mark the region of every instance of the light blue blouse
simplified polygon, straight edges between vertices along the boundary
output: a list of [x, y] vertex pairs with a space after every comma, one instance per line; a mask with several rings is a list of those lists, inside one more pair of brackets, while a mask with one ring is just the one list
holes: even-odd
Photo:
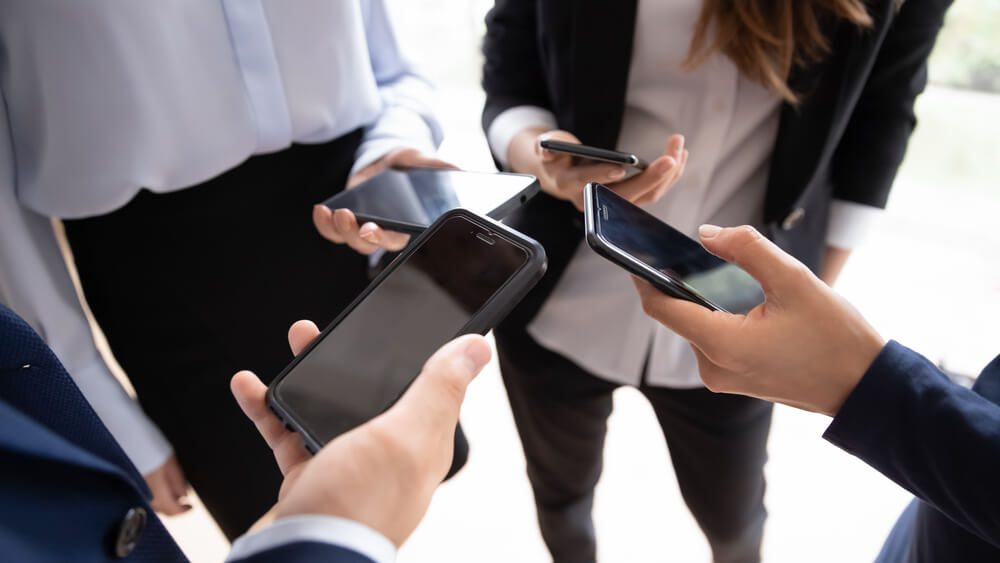
[[48, 218], [78, 218], [106, 213], [126, 204], [142, 186], [161, 193], [176, 190], [208, 180], [255, 154], [278, 151], [294, 143], [319, 143], [364, 126], [367, 130], [354, 167], [359, 168], [404, 145], [433, 153], [442, 131], [430, 110], [431, 88], [400, 52], [383, 0], [203, 0], [137, 1], [3, 0], [0, 9], [0, 300], [21, 314], [47, 339], [100, 415], [144, 474], [159, 466], [170, 453], [169, 445], [117, 384], [95, 348]]

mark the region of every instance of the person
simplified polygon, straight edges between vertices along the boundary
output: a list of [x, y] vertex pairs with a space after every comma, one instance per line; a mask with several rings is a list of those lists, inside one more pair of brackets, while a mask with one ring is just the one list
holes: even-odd
[[[228, 396], [227, 377], [243, 364], [270, 382], [291, 359], [274, 328], [304, 317], [328, 324], [368, 283], [366, 258], [323, 241], [323, 236], [359, 235], [360, 228], [344, 231], [329, 210], [314, 205], [389, 166], [446, 166], [432, 156], [442, 135], [430, 108], [431, 87], [402, 54], [384, 0], [358, 0], [312, 4], [239, 1], [118, 5], [12, 0], [0, 5], [0, 36], [5, 62], [0, 69], [0, 245], [0, 302], [14, 307], [46, 338], [154, 491], [153, 507], [169, 515], [182, 511], [187, 478], [229, 539], [241, 535], [270, 504], [282, 480], [267, 451]], [[113, 353], [135, 389], [138, 405], [119, 387], [97, 350], [49, 220], [61, 217], [84, 296]], [[465, 461], [466, 445], [459, 432], [453, 471]]]
[[[449, 469], [455, 427], [465, 389], [489, 359], [491, 352], [482, 336], [465, 336], [446, 345], [427, 361], [422, 373], [399, 401], [384, 414], [328, 443], [314, 458], [307, 453], [297, 435], [285, 429], [265, 404], [266, 387], [252, 372], [240, 372], [231, 380], [232, 392], [246, 416], [253, 422], [284, 476], [279, 498], [251, 531], [234, 542], [228, 561], [255, 562], [331, 561], [341, 563], [388, 563], [424, 516], [433, 493]], [[187, 561], [151, 508], [151, 496], [141, 476], [49, 348], [28, 324], [6, 307], [0, 306], [0, 505], [4, 533], [0, 535], [0, 550], [9, 561], [106, 561], [123, 558], [147, 561]], [[309, 321], [293, 324], [288, 337], [294, 354], [300, 352], [320, 331]]]
[[[604, 437], [614, 389], [633, 385], [650, 401], [662, 430], [684, 500], [707, 537], [716, 563], [758, 561], [765, 517], [763, 469], [771, 417], [770, 404], [750, 398], [714, 395], [701, 386], [693, 355], [680, 337], [646, 318], [624, 274], [582, 244], [581, 193], [586, 182], [602, 182], [689, 235], [702, 222], [756, 225], [832, 284], [852, 248], [860, 242], [884, 206], [914, 123], [913, 104], [926, 82], [926, 63], [950, 0], [742, 1], [739, 9], [715, 0], [601, 2], [597, 0], [497, 0], [487, 19], [483, 84], [487, 95], [482, 122], [498, 166], [540, 177], [543, 192], [508, 223], [540, 241], [550, 257], [549, 272], [535, 290], [495, 333], [504, 381], [525, 452], [542, 534], [555, 561], [594, 561], [596, 549], [591, 513], [594, 487], [601, 474]], [[652, 163], [647, 171], [628, 178], [619, 166], [586, 164], [540, 149], [540, 140], [549, 138], [626, 151]]]
[[815, 277], [807, 268], [750, 227], [728, 228], [707, 225], [700, 227], [700, 239], [707, 250], [743, 268], [762, 284], [767, 300], [744, 316], [713, 312], [692, 303], [668, 298], [641, 280], [636, 282], [646, 312], [691, 342], [704, 383], [715, 392], [743, 394], [834, 417], [823, 437], [876, 469], [918, 497], [902, 515], [877, 558], [877, 563], [991, 562], [1000, 560], [1000, 488], [994, 485], [996, 468], [1000, 466], [1000, 356], [986, 367], [971, 390], [956, 384], [924, 357], [894, 341], [888, 342], [844, 299]]

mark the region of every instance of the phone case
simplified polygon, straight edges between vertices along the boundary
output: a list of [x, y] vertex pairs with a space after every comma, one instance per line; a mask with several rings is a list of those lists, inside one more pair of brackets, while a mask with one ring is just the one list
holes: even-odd
[[595, 193], [595, 184], [588, 184], [585, 189], [585, 230], [587, 243], [593, 250], [606, 259], [623, 268], [632, 274], [648, 282], [662, 292], [672, 297], [693, 302], [712, 310], [726, 312], [723, 308], [688, 290], [684, 287], [664, 277], [657, 275], [634, 262], [617, 249], [609, 245], [597, 231], [597, 203]]
[[[540, 182], [532, 176], [521, 174], [501, 173], [510, 176], [522, 176], [534, 180], [521, 191], [488, 213], [487, 217], [499, 221], [507, 217], [534, 197], [540, 192]], [[390, 218], [371, 215], [360, 212], [355, 212], [355, 216], [359, 225], [369, 222], [373, 222], [385, 229], [416, 235], [425, 231], [429, 226], [401, 221]], [[330, 207], [331, 202], [335, 202], [336, 195], [324, 202]], [[469, 174], [483, 174], [478, 171]]]
[[282, 371], [269, 386], [266, 396], [268, 406], [289, 430], [299, 433], [307, 450], [315, 454], [323, 445], [296, 420], [295, 415], [283, 406], [275, 391], [287, 374], [342, 322], [369, 294], [402, 264], [447, 220], [454, 217], [463, 217], [478, 226], [506, 239], [525, 250], [529, 260], [484, 306], [454, 337], [476, 333], [484, 335], [503, 320], [537, 283], [544, 274], [547, 266], [547, 258], [544, 250], [538, 242], [496, 221], [473, 213], [464, 209], [455, 209], [444, 214], [421, 234], [388, 266], [372, 282], [350, 305], [323, 330], [321, 334], [286, 367]]

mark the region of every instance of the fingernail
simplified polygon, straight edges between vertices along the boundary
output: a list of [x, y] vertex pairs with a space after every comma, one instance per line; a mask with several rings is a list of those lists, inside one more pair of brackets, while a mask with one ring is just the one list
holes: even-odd
[[359, 233], [362, 238], [369, 242], [374, 243], [378, 243], [378, 238], [376, 234], [376, 227], [371, 224], [366, 224], [361, 228]]
[[489, 362], [491, 353], [489, 347], [480, 339], [476, 338], [467, 343], [462, 353], [472, 366], [474, 370], [479, 370]]
[[700, 226], [698, 232], [700, 237], [704, 239], [711, 239], [717, 237], [722, 230], [721, 227], [709, 224], [705, 224]]
[[623, 169], [619, 168], [611, 172], [610, 177], [611, 179], [615, 179], [616, 180], [622, 178], [626, 175], [626, 171]]

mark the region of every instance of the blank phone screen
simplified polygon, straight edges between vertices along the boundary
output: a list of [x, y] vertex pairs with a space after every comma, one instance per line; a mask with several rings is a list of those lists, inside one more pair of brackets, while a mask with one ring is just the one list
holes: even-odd
[[730, 312], [745, 313], [764, 301], [764, 294], [759, 284], [741, 268], [722, 260], [708, 252], [699, 243], [614, 193], [611, 189], [599, 185], [595, 191], [597, 208], [595, 222], [598, 234], [609, 244], [660, 273], [673, 282]]
[[310, 350], [276, 385], [275, 394], [287, 411], [315, 438], [322, 444], [378, 415], [394, 403], [419, 373], [426, 360], [439, 348], [457, 335], [472, 318], [530, 260], [526, 250], [464, 218], [457, 217], [444, 221], [403, 263], [392, 266], [394, 270]]
[[418, 169], [392, 170], [381, 173], [355, 188], [342, 192], [325, 202], [330, 209], [343, 208], [349, 209], [364, 219], [390, 225], [406, 225], [418, 228], [425, 228], [446, 212], [458, 208], [466, 209], [478, 214], [487, 216], [511, 201], [529, 197], [534, 194], [530, 189], [535, 183], [534, 178], [521, 175], [471, 172], [454, 170]]

